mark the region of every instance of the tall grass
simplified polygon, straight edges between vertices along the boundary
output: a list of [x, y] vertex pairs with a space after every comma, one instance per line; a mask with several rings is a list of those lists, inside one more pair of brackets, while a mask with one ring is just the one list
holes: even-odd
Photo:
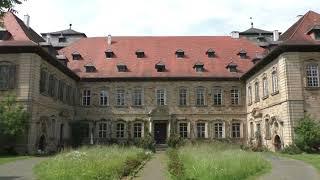
[[176, 179], [190, 179], [213, 180], [211, 179], [220, 180], [241, 180], [265, 171], [270, 168], [269, 162], [266, 161], [260, 154], [252, 152], [242, 151], [238, 146], [230, 145], [222, 143], [216, 143], [212, 144], [206, 144], [188, 145], [183, 147], [178, 150], [178, 154], [179, 158], [183, 165], [184, 171], [184, 176], [182, 177], [172, 176]]
[[103, 146], [100, 146], [91, 148], [85, 147], [75, 151], [66, 152], [59, 154], [52, 158], [37, 165], [34, 170], [38, 178], [38, 179], [45, 180], [93, 180], [118, 179], [125, 175], [127, 175], [143, 161], [147, 156], [143, 150], [138, 148], [132, 147], [127, 147], [111, 146], [107, 147]]

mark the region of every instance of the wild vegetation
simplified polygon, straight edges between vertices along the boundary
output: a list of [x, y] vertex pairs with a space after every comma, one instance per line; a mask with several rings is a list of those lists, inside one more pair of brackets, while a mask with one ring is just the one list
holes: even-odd
[[246, 179], [251, 176], [255, 176], [256, 175], [264, 172], [270, 169], [270, 163], [264, 159], [260, 153], [251, 152], [242, 150], [236, 145], [232, 145], [224, 143], [213, 143], [209, 144], [199, 143], [200, 144], [187, 145], [182, 147], [178, 149], [170, 150], [168, 153], [169, 158], [168, 165], [169, 172], [173, 180], [174, 179], [200, 179], [205, 180], [209, 179], [222, 180], [237, 180]]
[[113, 145], [113, 146], [83, 147], [77, 150], [69, 151], [59, 154], [52, 158], [37, 165], [34, 169], [35, 173], [39, 179], [50, 180], [81, 180], [104, 179], [120, 179], [121, 177], [129, 175], [134, 170], [145, 160], [151, 155], [142, 149], [134, 147], [125, 147]]

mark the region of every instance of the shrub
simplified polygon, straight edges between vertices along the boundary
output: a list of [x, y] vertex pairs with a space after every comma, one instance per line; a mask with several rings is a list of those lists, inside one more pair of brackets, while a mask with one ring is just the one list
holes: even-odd
[[281, 152], [285, 154], [289, 154], [293, 155], [296, 154], [300, 154], [303, 152], [294, 144], [290, 144], [292, 145], [285, 146], [285, 147]]
[[300, 120], [297, 126], [297, 127], [294, 128], [295, 134], [296, 135], [294, 141], [294, 142], [298, 148], [299, 148], [303, 151], [311, 153], [317, 152], [319, 151], [320, 143], [320, 124], [314, 120], [309, 117], [310, 116], [306, 116]]
[[152, 151], [153, 152], [155, 152], [155, 142], [151, 134], [149, 133], [147, 133], [146, 136], [137, 140], [136, 139], [135, 145], [141, 148]]
[[177, 134], [172, 134], [167, 140], [167, 142], [168, 146], [172, 148], [176, 148], [182, 145], [183, 145], [183, 139]]

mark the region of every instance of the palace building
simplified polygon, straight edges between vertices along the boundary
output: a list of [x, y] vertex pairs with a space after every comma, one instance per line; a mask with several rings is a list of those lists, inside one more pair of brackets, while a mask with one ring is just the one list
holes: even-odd
[[[29, 25], [29, 16], [25, 16], [24, 21], [8, 11], [3, 18], [0, 33], [0, 100], [9, 93], [13, 94], [31, 115], [28, 131], [15, 144], [17, 151], [22, 152], [35, 153], [40, 148], [48, 152], [57, 151], [58, 147], [72, 145], [77, 123], [81, 144], [106, 144], [110, 142], [130, 142], [150, 134], [158, 144], [164, 144], [173, 133], [188, 139], [226, 139], [238, 143], [255, 143], [259, 133], [263, 145], [272, 150], [278, 150], [292, 143], [294, 135], [293, 127], [306, 113], [319, 120], [320, 96], [319, 75], [320, 53], [320, 14], [310, 10], [281, 35], [278, 31], [266, 31], [252, 27], [244, 32], [233, 31], [230, 36], [122, 36], [88, 37], [83, 33], [73, 30], [71, 24], [70, 29], [38, 35]], [[0, 143], [5, 147], [8, 143], [5, 138], [0, 138]]]

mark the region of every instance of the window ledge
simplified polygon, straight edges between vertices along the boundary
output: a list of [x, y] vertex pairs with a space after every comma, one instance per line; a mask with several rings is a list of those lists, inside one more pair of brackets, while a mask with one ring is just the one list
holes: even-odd
[[211, 106], [218, 107], [225, 107], [225, 105], [223, 104], [218, 105], [220, 104], [214, 104]]
[[262, 97], [262, 100], [264, 100], [268, 98], [269, 96], [270, 95], [265, 95], [267, 96]]
[[310, 87], [308, 86], [304, 88], [307, 90], [320, 90], [320, 87]]
[[279, 91], [276, 91], [270, 94], [273, 96], [277, 94], [279, 94]]

